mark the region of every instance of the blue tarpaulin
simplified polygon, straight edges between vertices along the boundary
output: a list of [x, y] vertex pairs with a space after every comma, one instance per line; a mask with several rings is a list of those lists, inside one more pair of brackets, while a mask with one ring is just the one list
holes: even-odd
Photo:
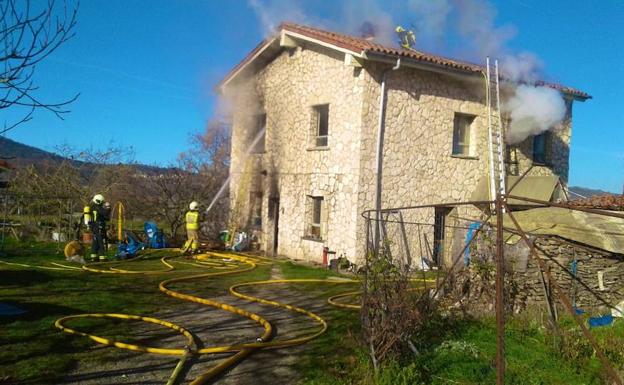
[[[465, 244], [468, 245], [472, 240], [474, 236], [474, 235], [481, 224], [480, 222], [474, 222], [469, 225], [469, 228], [466, 234], [466, 239]], [[469, 266], [470, 262], [470, 247], [467, 247], [464, 252], [464, 264], [465, 266]]]
[[18, 315], [26, 313], [27, 311], [6, 303], [0, 303], [0, 316], [7, 316]]

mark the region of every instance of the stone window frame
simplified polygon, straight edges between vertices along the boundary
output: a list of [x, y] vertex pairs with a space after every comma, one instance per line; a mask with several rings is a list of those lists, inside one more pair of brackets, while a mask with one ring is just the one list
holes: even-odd
[[[329, 138], [330, 118], [329, 120], [330, 107], [330, 103], [320, 103], [312, 106], [311, 109], [310, 134], [310, 138], [309, 142], [311, 149], [327, 149], [329, 146]], [[323, 123], [321, 117], [324, 116], [326, 121], [324, 125], [325, 135], [320, 135], [320, 131], [322, 128]]]
[[[532, 137], [532, 158], [533, 164], [538, 165], [542, 165], [546, 166], [550, 165], [550, 160], [552, 141], [552, 132], [546, 131]], [[535, 148], [538, 146], [542, 148]]]
[[[460, 158], [477, 159], [475, 142], [474, 127], [477, 115], [460, 112], [454, 112], [451, 148], [451, 156]], [[460, 120], [469, 120], [469, 124], [462, 126], [467, 128], [466, 132], [462, 135], [469, 143], [459, 143], [459, 126]], [[466, 151], [456, 151], [460, 145]]]
[[305, 210], [305, 226], [303, 238], [309, 240], [322, 242], [325, 238], [325, 231], [327, 227], [327, 223], [326, 202], [324, 197], [319, 195], [306, 195]]
[[249, 143], [251, 147], [255, 138], [262, 132], [262, 136], [255, 145], [251, 149], [251, 154], [264, 154], [266, 151], [266, 127], [267, 117], [266, 113], [258, 113], [253, 116], [251, 129], [249, 132]]

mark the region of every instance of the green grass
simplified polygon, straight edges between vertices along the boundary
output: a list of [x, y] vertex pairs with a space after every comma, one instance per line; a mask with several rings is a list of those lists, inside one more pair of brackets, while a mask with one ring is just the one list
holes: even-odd
[[[66, 335], [53, 327], [54, 320], [62, 316], [93, 312], [114, 312], [145, 315], [151, 315], [165, 309], [171, 310], [184, 303], [157, 291], [157, 283], [166, 278], [215, 270], [197, 268], [176, 263], [176, 270], [165, 274], [145, 275], [113, 275], [17, 268], [0, 265], [0, 300], [28, 310], [27, 314], [14, 317], [0, 317], [0, 383], [53, 383], [56, 375], [69, 371], [79, 359], [101, 362], [113, 359], [114, 351], [110, 349], [91, 349], [95, 344], [85, 338]], [[495, 382], [495, 322], [492, 318], [468, 319], [433, 317], [416, 339], [419, 356], [408, 353], [394, 361], [383, 364], [378, 374], [373, 376], [366, 350], [362, 345], [358, 311], [327, 307], [320, 313], [329, 325], [327, 332], [309, 343], [297, 364], [304, 385], [336, 385], [359, 384], [379, 385], [448, 384], [489, 384]], [[594, 354], [570, 319], [561, 320], [561, 337], [555, 337], [544, 329], [534, 316], [526, 315], [508, 319], [506, 335], [507, 384], [552, 384], [589, 385], [605, 383], [602, 370]], [[225, 294], [228, 287], [236, 283], [269, 279], [273, 268], [280, 269], [284, 278], [310, 278], [323, 279], [342, 275], [325, 269], [301, 265], [291, 262], [277, 261], [275, 266], [261, 264], [250, 272], [174, 284], [174, 289], [206, 297]], [[135, 341], [132, 322], [86, 319], [73, 322], [69, 325], [122, 341]], [[592, 330], [610, 358], [620, 370], [624, 365], [624, 321], [617, 321], [614, 326]], [[64, 259], [56, 251], [56, 244], [38, 243], [26, 247], [0, 259], [29, 264], [43, 264]], [[289, 285], [292, 290], [306, 293], [310, 299], [324, 301], [328, 296], [357, 289], [358, 284], [310, 284]], [[163, 270], [160, 258], [172, 251], [156, 251], [139, 261], [121, 263], [119, 267], [134, 270]], [[29, 250], [48, 250], [34, 253]]]
[[[303, 356], [298, 365], [304, 379], [302, 385], [339, 385], [362, 384], [378, 385], [451, 384], [495, 384], [496, 328], [494, 319], [487, 317], [476, 319], [446, 318], [437, 316], [431, 319], [426, 329], [420, 331], [417, 356], [410, 352], [396, 360], [385, 363], [374, 376], [366, 350], [362, 345], [358, 312], [333, 309], [323, 315], [330, 326], [326, 333], [310, 343], [310, 354]], [[535, 314], [526, 314], [508, 319], [505, 335], [506, 347], [506, 384], [551, 384], [588, 385], [605, 383], [604, 373], [593, 351], [572, 321], [566, 318], [561, 319], [560, 329], [565, 338], [559, 341], [540, 324]], [[612, 327], [592, 329], [607, 355], [621, 372], [624, 367], [624, 322], [619, 321]], [[316, 269], [287, 262], [281, 266], [286, 277], [325, 278], [335, 274], [323, 269]], [[325, 297], [345, 290], [345, 287], [325, 287], [322, 291]], [[435, 276], [435, 272], [429, 272], [429, 277]]]
[[[78, 360], [107, 361], [114, 352], [110, 349], [91, 349], [95, 344], [86, 338], [68, 335], [53, 327], [55, 319], [72, 314], [113, 312], [141, 315], [152, 315], [161, 310], [169, 310], [185, 303], [158, 291], [158, 283], [167, 278], [212, 271], [182, 264], [175, 264], [177, 270], [165, 274], [141, 275], [96, 274], [78, 271], [63, 271], [19, 268], [0, 264], [0, 302], [8, 303], [28, 311], [25, 315], [0, 317], [0, 383], [54, 383], [55, 376], [65, 373], [73, 367]], [[180, 291], [209, 296], [222, 294], [235, 282], [265, 279], [269, 277], [270, 266], [260, 266], [250, 272], [223, 277], [202, 279], [171, 286]], [[133, 322], [104, 319], [71, 320], [68, 326], [106, 337], [127, 342], [137, 341], [132, 334]], [[65, 263], [63, 257], [56, 252], [55, 244], [38, 243], [25, 245], [24, 250], [15, 247], [15, 252], [0, 258], [5, 261], [35, 265], [56, 262]], [[120, 263], [117, 267], [132, 270], [162, 270], [165, 266], [159, 261], [162, 256], [172, 254], [171, 250], [152, 252], [141, 261]], [[33, 254], [30, 249], [43, 250]]]
[[[463, 320], [446, 323], [437, 337], [432, 337], [427, 340], [431, 344], [424, 349], [424, 353], [414, 361], [420, 369], [423, 382], [433, 384], [445, 384], [454, 382], [469, 383], [495, 383], [496, 375], [493, 364], [496, 352], [496, 330], [494, 320], [488, 318], [480, 320]], [[505, 331], [506, 375], [506, 384], [601, 384], [601, 379], [598, 373], [591, 367], [580, 368], [576, 363], [570, 362], [559, 356], [548, 343], [543, 332], [536, 328], [520, 328], [512, 322]]]
[[[435, 385], [452, 384], [491, 384], [496, 382], [495, 360], [496, 348], [496, 332], [495, 321], [490, 318], [462, 320], [435, 319], [421, 334], [418, 357], [410, 352], [399, 359], [384, 364], [377, 375], [373, 375], [366, 353], [360, 342], [357, 312], [351, 315], [335, 311], [329, 320], [331, 327], [327, 334], [312, 342], [312, 355], [303, 359], [300, 364], [300, 368], [305, 377], [303, 385], [318, 385], [322, 384], [339, 385], [355, 384], [398, 385], [431, 384]], [[510, 320], [505, 333], [506, 371], [505, 384], [525, 384], [582, 385], [605, 384], [605, 375], [591, 348], [584, 346], [585, 342], [568, 320], [562, 320], [563, 333], [572, 333], [570, 345], [554, 344], [554, 338], [535, 322], [521, 317]], [[624, 326], [621, 322], [612, 327], [600, 328], [592, 331], [607, 350], [607, 354], [622, 374], [624, 358], [623, 342]], [[322, 357], [323, 366], [313, 357]]]

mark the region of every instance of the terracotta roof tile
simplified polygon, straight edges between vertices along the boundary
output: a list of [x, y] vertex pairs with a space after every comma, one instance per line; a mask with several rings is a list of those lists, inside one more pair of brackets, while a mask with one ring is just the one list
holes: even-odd
[[458, 61], [427, 53], [415, 50], [391, 47], [385, 46], [372, 41], [356, 37], [291, 23], [285, 22], [280, 25], [280, 29], [302, 34], [337, 46], [357, 52], [366, 51], [411, 58], [421, 61], [471, 72], [481, 72], [483, 67], [470, 63]]
[[[452, 59], [416, 50], [384, 46], [375, 42], [366, 39], [311, 27], [288, 22], [284, 22], [278, 27], [278, 31], [284, 30], [318, 40], [331, 45], [357, 53], [364, 53], [368, 52], [402, 57], [412, 59], [424, 63], [469, 73], [482, 73], [485, 69], [483, 66], [472, 63]], [[579, 90], [561, 85], [542, 81], [537, 84], [554, 88], [568, 94], [585, 99], [592, 97], [588, 94]], [[247, 56], [244, 60], [231, 70], [225, 78], [225, 81], [234, 75], [238, 69], [242, 68], [247, 63], [267, 44], [272, 40], [267, 38], [251, 52]]]
[[578, 199], [570, 201], [570, 204], [574, 206], [588, 208], [596, 208], [600, 209], [620, 211], [624, 211], [624, 195], [612, 194], [604, 194], [602, 195], [598, 195], [587, 198], [582, 199]]

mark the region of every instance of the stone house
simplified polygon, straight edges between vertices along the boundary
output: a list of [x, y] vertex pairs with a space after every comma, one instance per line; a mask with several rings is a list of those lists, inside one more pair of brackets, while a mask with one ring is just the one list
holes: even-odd
[[[231, 197], [231, 217], [237, 227], [253, 231], [259, 249], [297, 259], [320, 262], [325, 247], [356, 262], [364, 255], [366, 232], [362, 211], [375, 207], [377, 133], [380, 120], [385, 124], [382, 207], [393, 207], [469, 200], [488, 171], [487, 116], [482, 67], [421, 52], [384, 46], [369, 40], [284, 22], [274, 36], [263, 41], [221, 81], [218, 90], [232, 102]], [[585, 101], [591, 96], [571, 88], [550, 84], [561, 92], [567, 102], [567, 116], [563, 123], [541, 136], [528, 139], [507, 151], [509, 173], [520, 174], [533, 164], [530, 176], [555, 176], [563, 185], [567, 184], [573, 101]], [[427, 230], [432, 241], [439, 243], [444, 237], [444, 219], [449, 209], [441, 206], [419, 214], [421, 220], [436, 224]], [[380, 117], [381, 82], [385, 78], [385, 115]]]

